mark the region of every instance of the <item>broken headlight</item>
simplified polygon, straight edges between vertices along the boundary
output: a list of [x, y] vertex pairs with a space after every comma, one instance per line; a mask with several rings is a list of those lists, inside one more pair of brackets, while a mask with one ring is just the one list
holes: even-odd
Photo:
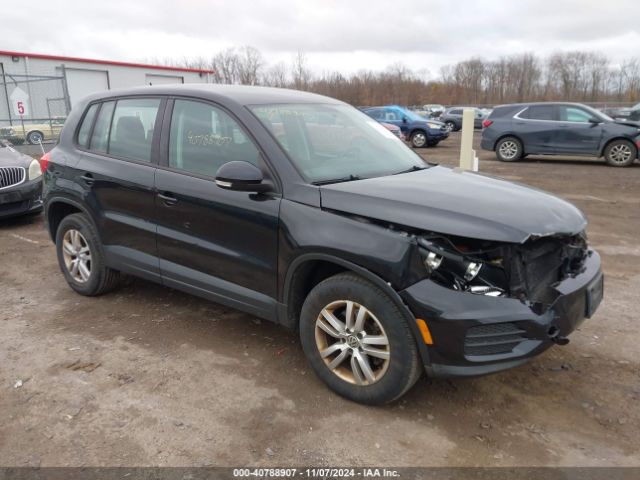
[[507, 278], [503, 267], [499, 247], [486, 250], [465, 252], [458, 247], [449, 240], [446, 241], [421, 237], [418, 240], [423, 263], [430, 279], [441, 285], [451, 289], [480, 295], [495, 296], [504, 296], [507, 292]]

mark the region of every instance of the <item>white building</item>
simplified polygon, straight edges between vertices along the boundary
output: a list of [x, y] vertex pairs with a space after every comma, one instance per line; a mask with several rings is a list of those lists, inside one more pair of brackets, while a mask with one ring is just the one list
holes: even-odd
[[133, 86], [175, 83], [210, 83], [213, 71], [209, 70], [184, 68], [60, 56], [4, 51], [0, 51], [0, 124], [19, 121], [16, 98], [20, 97], [28, 99], [22, 104], [25, 111], [23, 120], [44, 120], [54, 117], [65, 117], [74, 103], [89, 94], [101, 91]]

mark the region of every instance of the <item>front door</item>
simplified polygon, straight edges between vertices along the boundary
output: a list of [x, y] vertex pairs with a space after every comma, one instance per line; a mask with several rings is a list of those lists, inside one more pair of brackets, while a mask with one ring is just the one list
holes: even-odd
[[598, 154], [603, 131], [602, 123], [594, 123], [589, 120], [594, 118], [591, 113], [578, 106], [572, 105], [562, 105], [558, 107], [559, 109], [559, 121], [557, 135], [557, 153], [575, 154], [596, 155]]
[[170, 107], [171, 115], [169, 132], [162, 145], [167, 157], [156, 175], [158, 226], [158, 252], [163, 283], [266, 318], [276, 318], [278, 225], [280, 196], [275, 193], [258, 194], [225, 190], [214, 184], [214, 177], [219, 167], [230, 161], [248, 161], [262, 169], [266, 179], [270, 179], [270, 173], [258, 149], [248, 134], [228, 112], [216, 105], [197, 101], [176, 99]]

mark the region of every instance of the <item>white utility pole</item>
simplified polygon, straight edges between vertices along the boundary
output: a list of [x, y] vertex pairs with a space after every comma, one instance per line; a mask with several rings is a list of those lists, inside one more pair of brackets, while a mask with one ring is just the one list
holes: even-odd
[[478, 159], [475, 151], [473, 147], [474, 121], [475, 113], [474, 109], [464, 109], [463, 116], [461, 139], [460, 162], [460, 168], [465, 170], [478, 171]]

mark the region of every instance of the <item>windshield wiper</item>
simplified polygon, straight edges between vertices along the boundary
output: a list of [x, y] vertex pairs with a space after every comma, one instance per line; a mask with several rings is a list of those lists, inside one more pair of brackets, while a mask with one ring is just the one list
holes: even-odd
[[410, 168], [399, 172], [394, 173], [393, 175], [403, 174], [404, 173], [408, 173], [416, 171], [420, 171], [426, 169], [427, 167], [420, 166], [416, 165], [414, 165]]
[[342, 178], [326, 180], [322, 180], [314, 182], [311, 183], [314, 185], [324, 185], [336, 183], [340, 183], [358, 180], [362, 179], [359, 176], [351, 174], [351, 175]]

